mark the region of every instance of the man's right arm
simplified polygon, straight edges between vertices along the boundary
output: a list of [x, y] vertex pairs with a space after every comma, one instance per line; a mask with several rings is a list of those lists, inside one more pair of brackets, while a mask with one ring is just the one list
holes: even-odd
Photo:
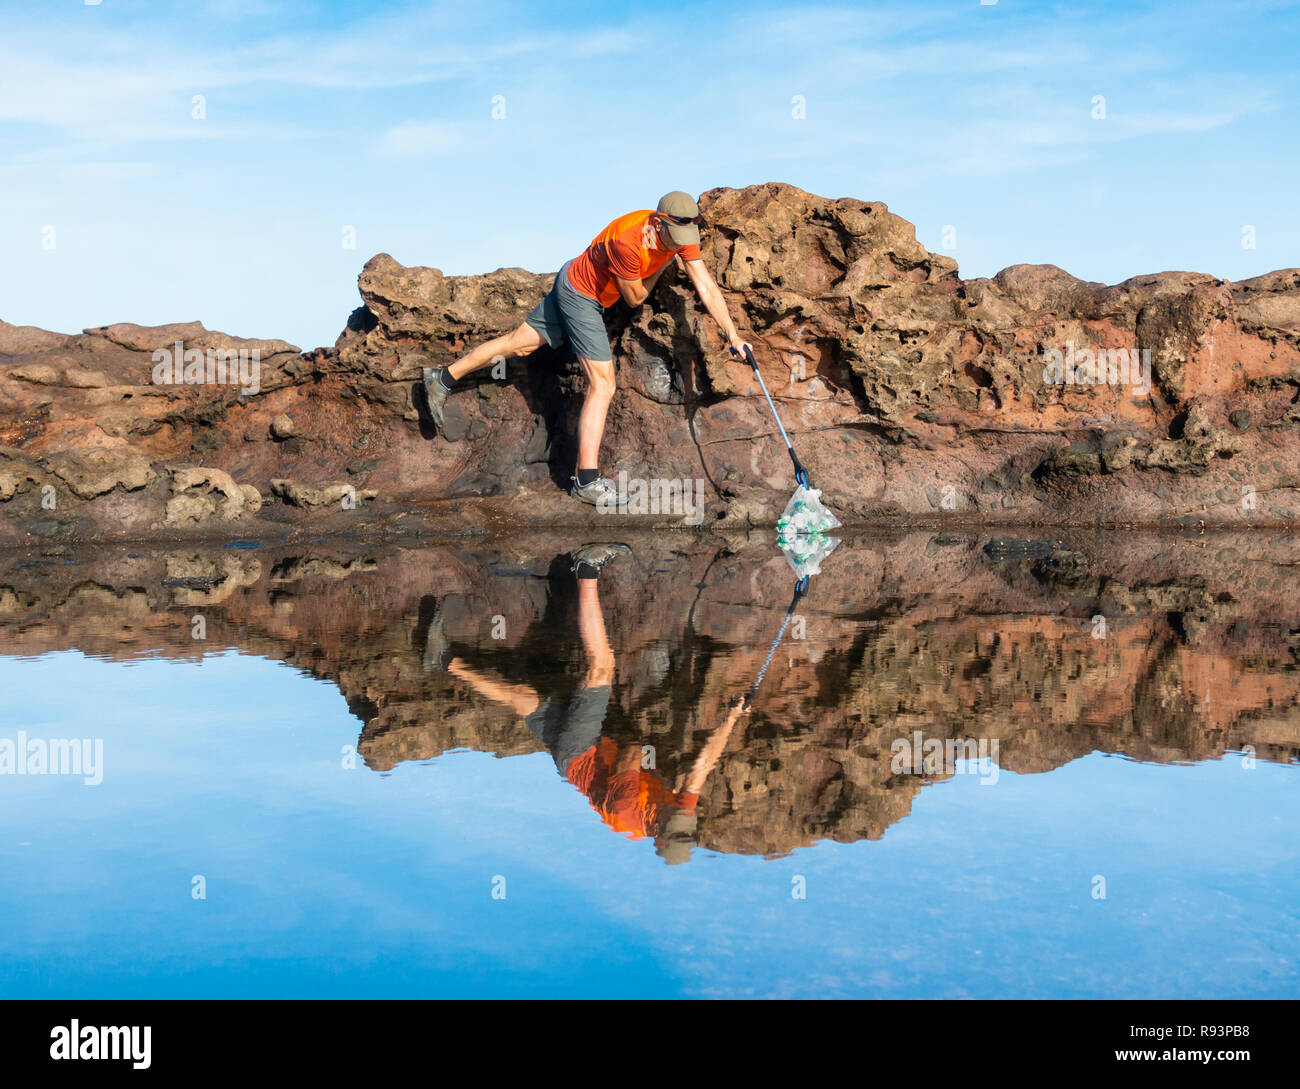
[[623, 299], [630, 307], [636, 307], [642, 304], [649, 296], [649, 290], [641, 279], [628, 280], [616, 275], [614, 278]]
[[634, 307], [641, 305], [649, 295], [649, 291], [640, 277], [639, 252], [620, 238], [609, 242], [606, 252], [609, 268], [623, 299], [629, 306]]
[[653, 292], [659, 280], [663, 274], [674, 262], [667, 262], [646, 280], [625, 280], [615, 277], [624, 300], [632, 307], [641, 305]]

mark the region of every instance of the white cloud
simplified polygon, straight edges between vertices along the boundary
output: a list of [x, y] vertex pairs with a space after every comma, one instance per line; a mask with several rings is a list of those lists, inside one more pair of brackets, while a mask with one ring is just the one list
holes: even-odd
[[406, 121], [385, 130], [374, 142], [373, 151], [379, 155], [395, 157], [422, 157], [451, 150], [457, 147], [461, 141], [459, 127], [446, 122], [432, 121]]

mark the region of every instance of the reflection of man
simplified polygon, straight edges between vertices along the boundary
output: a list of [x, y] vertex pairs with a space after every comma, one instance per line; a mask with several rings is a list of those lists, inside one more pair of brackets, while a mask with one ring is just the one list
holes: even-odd
[[437, 618], [431, 621], [425, 651], [426, 669], [444, 665], [448, 673], [468, 683], [479, 694], [512, 708], [548, 749], [560, 774], [586, 795], [593, 807], [613, 830], [637, 838], [655, 838], [657, 852], [671, 864], [687, 861], [695, 841], [698, 795], [720, 756], [739, 717], [747, 709], [740, 700], [734, 701], [724, 722], [712, 731], [679, 791], [672, 791], [659, 776], [643, 767], [643, 747], [634, 741], [620, 745], [602, 734], [612, 689], [615, 658], [607, 636], [598, 590], [598, 574], [605, 565], [631, 550], [620, 544], [594, 544], [569, 554], [577, 580], [578, 624], [587, 666], [580, 684], [567, 696], [544, 698], [531, 685], [511, 682], [451, 655]]

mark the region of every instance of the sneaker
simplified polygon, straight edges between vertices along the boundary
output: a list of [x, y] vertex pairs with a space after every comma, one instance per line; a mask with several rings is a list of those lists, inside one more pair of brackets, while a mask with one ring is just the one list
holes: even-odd
[[586, 564], [598, 571], [618, 557], [632, 553], [630, 547], [621, 543], [610, 542], [587, 544], [569, 554], [572, 564], [572, 570], [576, 571], [580, 564]]
[[448, 392], [439, 380], [444, 368], [423, 368], [422, 376], [427, 408], [432, 419], [439, 433], [445, 431], [445, 421], [443, 411]]
[[618, 491], [607, 478], [600, 476], [593, 481], [585, 485], [579, 485], [575, 474], [571, 479], [570, 495], [582, 501], [594, 505], [604, 505], [612, 508], [618, 504]]

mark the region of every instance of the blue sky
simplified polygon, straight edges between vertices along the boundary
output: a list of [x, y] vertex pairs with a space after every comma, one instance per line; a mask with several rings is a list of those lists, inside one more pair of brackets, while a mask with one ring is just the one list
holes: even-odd
[[[916, 225], [922, 243], [956, 257], [964, 276], [990, 275], [1013, 262], [1052, 262], [1083, 278], [1113, 282], [1144, 272], [1185, 268], [1237, 279], [1300, 263], [1300, 221], [1296, 209], [1299, 4], [1291, 2], [1042, 3], [968, 0], [844, 5], [615, 3], [305, 3], [298, 0], [118, 0], [0, 3], [0, 319], [68, 331], [124, 319], [148, 324], [190, 320], [249, 337], [284, 337], [305, 348], [332, 342], [357, 301], [356, 273], [374, 252], [460, 274], [510, 265], [553, 271], [617, 214], [653, 203], [663, 191], [783, 180], [820, 194], [881, 200]], [[1105, 95], [1105, 119], [1093, 117], [1095, 95]], [[205, 118], [193, 118], [194, 96], [204, 95]], [[1254, 227], [1256, 248], [1242, 248], [1245, 226]], [[345, 227], [356, 230], [355, 250], [343, 247]], [[493, 118], [494, 96], [504, 96], [504, 117]], [[795, 95], [806, 102], [806, 117], [793, 117]]]
[[[1296, 992], [1295, 936], [1300, 925], [1300, 803], [1295, 768], [1226, 756], [1200, 765], [1149, 765], [1093, 753], [1042, 775], [1001, 774], [993, 786], [970, 774], [921, 788], [908, 814], [878, 840], [819, 844], [773, 860], [697, 850], [688, 864], [667, 867], [650, 845], [613, 834], [543, 753], [501, 759], [464, 751], [378, 773], [339, 759], [361, 729], [337, 689], [278, 662], [230, 652], [206, 655], [200, 664], [144, 658], [125, 665], [68, 652], [0, 661], [0, 737], [103, 738], [103, 783], [90, 788], [74, 777], [0, 775], [0, 996], [13, 997], [779, 996], [784, 997], [1292, 997]], [[205, 878], [207, 899], [191, 896], [194, 874]], [[496, 875], [506, 878], [506, 899], [489, 895]], [[805, 878], [806, 900], [791, 898], [793, 878]], [[1106, 899], [1093, 898], [1096, 875], [1106, 878]]]

